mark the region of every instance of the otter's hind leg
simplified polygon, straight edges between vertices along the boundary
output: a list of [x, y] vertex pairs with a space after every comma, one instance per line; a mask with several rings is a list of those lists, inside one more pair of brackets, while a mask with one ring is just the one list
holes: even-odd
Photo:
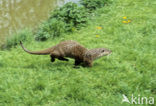
[[55, 58], [59, 58], [60, 57], [59, 53], [55, 51], [56, 52], [52, 52], [50, 53], [51, 61], [52, 62], [56, 61], [55, 60]]
[[69, 61], [69, 60], [63, 57], [58, 57], [59, 60], [65, 61]]
[[52, 52], [50, 53], [51, 59], [51, 61], [54, 62], [55, 61], [55, 57], [56, 58], [63, 61], [68, 61], [68, 59], [67, 59], [62, 56], [57, 52], [55, 51], [56, 52]]
[[55, 60], [55, 56], [54, 58], [51, 54], [50, 56], [51, 58], [51, 62], [54, 62]]

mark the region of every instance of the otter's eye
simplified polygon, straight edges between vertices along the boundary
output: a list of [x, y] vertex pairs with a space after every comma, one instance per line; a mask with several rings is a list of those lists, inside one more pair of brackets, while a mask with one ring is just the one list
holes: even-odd
[[105, 50], [102, 50], [103, 53]]

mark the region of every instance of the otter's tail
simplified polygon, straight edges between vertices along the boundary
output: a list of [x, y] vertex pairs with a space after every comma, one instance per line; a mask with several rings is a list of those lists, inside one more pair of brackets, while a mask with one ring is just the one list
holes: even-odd
[[52, 47], [44, 50], [38, 51], [30, 51], [24, 47], [22, 42], [20, 40], [20, 44], [24, 51], [30, 54], [41, 55], [46, 55], [51, 53], [49, 52], [51, 52], [53, 48]]

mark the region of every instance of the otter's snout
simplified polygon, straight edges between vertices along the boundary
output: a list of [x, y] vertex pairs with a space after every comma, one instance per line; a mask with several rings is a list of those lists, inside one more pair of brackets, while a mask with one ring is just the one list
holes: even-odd
[[113, 52], [110, 50], [107, 52], [110, 54]]

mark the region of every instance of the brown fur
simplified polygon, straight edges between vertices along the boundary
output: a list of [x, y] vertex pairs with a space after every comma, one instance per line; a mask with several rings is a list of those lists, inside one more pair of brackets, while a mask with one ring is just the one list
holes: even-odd
[[67, 57], [75, 59], [75, 65], [78, 65], [83, 62], [86, 65], [84, 66], [88, 66], [91, 67], [92, 65], [93, 60], [94, 60], [100, 56], [100, 57], [104, 55], [101, 55], [104, 48], [100, 48], [94, 49], [89, 50], [84, 47], [77, 42], [76, 41], [68, 40], [67, 41], [63, 41], [56, 45], [44, 50], [38, 51], [30, 51], [25, 48], [22, 43], [21, 41], [20, 43], [21, 47], [28, 53], [32, 54], [41, 55], [46, 55], [50, 54], [51, 60], [51, 62], [54, 62], [56, 57], [58, 59], [60, 60], [67, 61], [69, 60], [64, 57]]

